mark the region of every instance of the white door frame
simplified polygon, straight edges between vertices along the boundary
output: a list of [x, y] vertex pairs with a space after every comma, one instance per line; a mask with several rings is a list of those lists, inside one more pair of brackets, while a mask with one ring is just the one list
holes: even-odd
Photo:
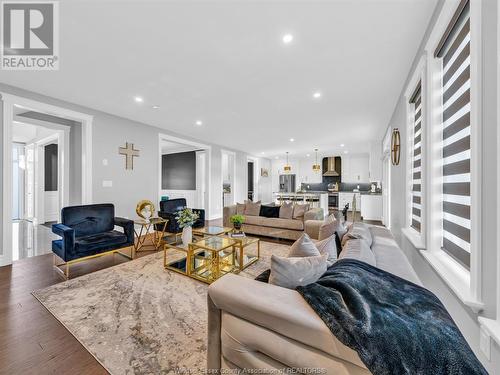
[[[228, 158], [228, 168], [231, 174], [230, 182], [231, 188], [231, 200], [230, 204], [233, 205], [236, 203], [236, 194], [235, 196], [236, 188], [235, 189], [236, 181], [235, 177], [236, 171], [236, 153], [232, 151], [221, 149], [221, 186], [223, 186], [224, 178], [222, 171], [222, 156], [227, 154]], [[232, 164], [229, 163], [229, 160], [232, 160]]]
[[[68, 119], [80, 122], [82, 126], [82, 204], [87, 204], [92, 203], [92, 128], [93, 116], [83, 113], [52, 105], [3, 92], [0, 92], [1, 98], [0, 104], [2, 107], [2, 139], [3, 153], [2, 157], [3, 163], [3, 180], [2, 203], [3, 210], [2, 221], [2, 238], [0, 252], [0, 266], [7, 265], [12, 263], [12, 151], [12, 130], [14, 119], [14, 107], [25, 109]], [[69, 154], [67, 162], [69, 166]]]
[[[249, 156], [247, 156], [247, 165], [249, 161], [250, 162], [253, 162], [253, 200], [258, 202], [259, 198], [259, 181], [260, 173], [258, 173], [259, 169], [259, 159], [255, 157]], [[245, 198], [248, 194], [248, 187], [246, 187], [245, 190], [246, 191]], [[248, 170], [248, 165], [247, 168]]]
[[[195, 147], [200, 149], [206, 151], [205, 168], [206, 172], [209, 172], [211, 170], [212, 156], [211, 158], [212, 149], [210, 145], [205, 144], [198, 142], [189, 140], [175, 136], [162, 133], [158, 133], [158, 190], [158, 195], [157, 200], [159, 203], [161, 199], [162, 183], [162, 141], [168, 141], [182, 144]], [[205, 209], [207, 215], [206, 220], [210, 219], [211, 207], [210, 203], [211, 201], [211, 173], [205, 173], [206, 180], [205, 185], [206, 189], [208, 190], [208, 194], [204, 197], [205, 203], [205, 207], [199, 207]]]

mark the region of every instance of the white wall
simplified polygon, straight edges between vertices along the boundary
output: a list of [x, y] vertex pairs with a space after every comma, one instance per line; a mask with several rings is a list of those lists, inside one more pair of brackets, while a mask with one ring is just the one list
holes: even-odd
[[[487, 359], [479, 348], [479, 329], [478, 316], [496, 318], [497, 274], [498, 249], [497, 234], [497, 159], [495, 153], [497, 149], [498, 116], [497, 111], [497, 23], [498, 5], [495, 0], [482, 0], [482, 17], [483, 69], [484, 77], [489, 77], [482, 80], [483, 87], [482, 94], [483, 101], [482, 112], [483, 123], [482, 148], [482, 160], [483, 174], [481, 183], [482, 187], [482, 248], [481, 279], [485, 309], [478, 315], [463, 303], [435, 271], [421, 254], [402, 234], [401, 230], [405, 224], [405, 174], [406, 156], [404, 139], [406, 141], [406, 106], [403, 90], [398, 101], [389, 124], [389, 128], [399, 128], [403, 145], [400, 165], [391, 167], [391, 229], [425, 286], [437, 295], [447, 308], [472, 348], [490, 374], [500, 374], [500, 346], [491, 340], [491, 361]], [[441, 0], [437, 8], [408, 77], [409, 82], [437, 16], [443, 4]], [[404, 91], [408, 82], [402, 87]]]
[[[117, 215], [132, 218], [136, 216], [135, 209], [137, 202], [143, 199], [148, 199], [154, 202], [158, 200], [159, 172], [159, 133], [172, 135], [182, 138], [202, 143], [206, 142], [179, 135], [160, 128], [155, 127], [45, 96], [7, 85], [0, 84], [0, 91], [81, 112], [94, 116], [92, 137], [93, 141], [92, 169], [93, 197], [94, 202], [109, 202], [114, 203]], [[208, 218], [212, 219], [222, 217], [221, 150], [220, 146], [207, 143], [211, 146], [211, 163], [208, 168], [210, 179], [209, 187], [210, 191]], [[247, 171], [246, 166], [247, 154], [239, 151], [227, 149], [236, 153], [236, 201], [243, 201], [246, 197]], [[134, 170], [125, 170], [125, 163], [124, 156], [118, 154], [118, 148], [125, 145], [125, 142], [133, 143], [135, 148], [140, 150], [140, 156], [134, 158]], [[261, 193], [270, 197], [269, 187], [263, 182]], [[112, 181], [112, 187], [103, 187], [103, 181]], [[106, 159], [107, 165], [102, 161]]]

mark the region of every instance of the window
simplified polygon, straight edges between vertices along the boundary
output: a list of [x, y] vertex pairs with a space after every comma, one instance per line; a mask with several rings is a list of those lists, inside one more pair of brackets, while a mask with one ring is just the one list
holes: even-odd
[[410, 196], [411, 194], [410, 227], [419, 233], [421, 232], [422, 210], [422, 106], [421, 81], [419, 81], [416, 88], [409, 101], [411, 108], [413, 120], [411, 124], [411, 166], [410, 164], [411, 172], [411, 187]]
[[442, 61], [442, 104], [443, 108], [441, 129], [442, 139], [442, 249], [466, 267], [470, 269], [471, 245], [471, 147], [470, 138], [471, 134], [470, 73], [470, 26], [469, 1], [462, 1], [451, 22], [436, 49], [434, 56]]

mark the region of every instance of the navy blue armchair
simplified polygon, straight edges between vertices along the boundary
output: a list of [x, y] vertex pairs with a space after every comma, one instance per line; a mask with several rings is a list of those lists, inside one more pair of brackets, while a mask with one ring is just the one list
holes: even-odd
[[[115, 217], [114, 204], [95, 204], [91, 205], [64, 207], [61, 212], [61, 223], [52, 225], [52, 232], [63, 238], [52, 241], [52, 252], [66, 263], [56, 264], [58, 271], [62, 265], [66, 265], [66, 271], [63, 271], [65, 277], [69, 279], [69, 265], [83, 260], [112, 252], [116, 252], [130, 259], [133, 259], [133, 250], [129, 256], [117, 250], [134, 245], [134, 224], [132, 220]], [[123, 228], [123, 233], [114, 229], [115, 225]]]
[[[175, 218], [177, 212], [187, 207], [186, 200], [185, 198], [180, 198], [160, 202], [160, 211], [158, 212], [158, 216], [168, 220], [166, 232], [173, 233], [178, 233], [182, 231], [177, 222]], [[200, 216], [193, 226], [193, 228], [197, 228], [204, 227], [205, 223], [205, 209], [191, 209]]]

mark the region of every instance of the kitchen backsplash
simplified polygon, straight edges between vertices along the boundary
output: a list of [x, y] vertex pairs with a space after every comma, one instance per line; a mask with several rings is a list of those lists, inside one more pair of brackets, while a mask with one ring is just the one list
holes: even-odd
[[[339, 191], [351, 191], [359, 186], [360, 191], [367, 191], [371, 189], [371, 184], [367, 183], [339, 183]], [[328, 191], [328, 182], [324, 182], [320, 183], [301, 183], [301, 190], [316, 191]]]

